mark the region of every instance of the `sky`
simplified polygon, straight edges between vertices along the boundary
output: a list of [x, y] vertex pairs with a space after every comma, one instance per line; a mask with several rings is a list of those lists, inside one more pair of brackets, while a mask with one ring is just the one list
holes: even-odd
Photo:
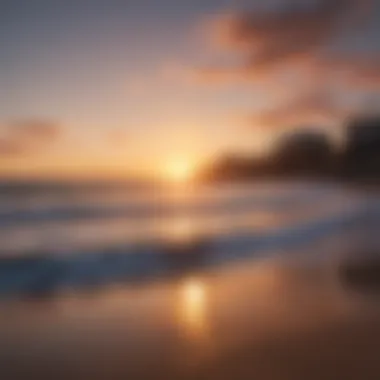
[[10, 175], [107, 173], [132, 174], [158, 172], [171, 162], [181, 160], [200, 165], [219, 152], [233, 150], [262, 153], [266, 151], [275, 137], [285, 129], [303, 124], [316, 126], [339, 138], [343, 119], [376, 105], [379, 85], [380, 15], [378, 1], [364, 0], [275, 1], [253, 0], [75, 0], [3, 0], [0, 4], [0, 175]]

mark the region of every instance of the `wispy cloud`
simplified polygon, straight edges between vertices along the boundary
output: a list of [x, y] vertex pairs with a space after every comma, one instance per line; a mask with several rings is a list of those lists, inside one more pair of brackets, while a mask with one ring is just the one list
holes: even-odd
[[264, 88], [268, 93], [286, 88], [288, 93], [281, 102], [271, 108], [259, 111], [248, 118], [253, 124], [272, 127], [293, 123], [331, 120], [347, 116], [348, 109], [344, 109], [335, 102], [329, 91], [337, 84], [345, 88], [379, 88], [380, 80], [379, 58], [372, 53], [366, 57], [358, 57], [346, 52], [344, 56], [332, 48], [338, 39], [352, 32], [370, 16], [374, 0], [318, 0], [298, 2], [283, 1], [277, 8], [264, 10], [259, 9], [243, 12], [229, 11], [209, 19], [204, 28], [214, 47], [220, 48], [234, 58], [232, 64], [219, 63], [196, 70], [195, 78], [201, 82], [210, 84], [236, 82], [265, 84]]
[[53, 122], [41, 120], [21, 120], [19, 121], [4, 123], [0, 126], [0, 156], [7, 156], [26, 155], [24, 154], [39, 152], [54, 143], [60, 135], [61, 129], [59, 125]]
[[113, 149], [118, 148], [125, 149], [129, 140], [129, 136], [126, 130], [122, 129], [116, 129], [109, 131], [109, 132], [106, 136], [106, 140]]
[[271, 128], [275, 128], [279, 126], [287, 127], [301, 124], [320, 123], [335, 123], [349, 114], [351, 110], [335, 102], [327, 93], [319, 92], [312, 92], [301, 96], [296, 96], [288, 101], [278, 106], [253, 113], [247, 119], [250, 125], [258, 125]]
[[335, 73], [339, 73], [347, 87], [366, 90], [375, 90], [380, 88], [380, 52], [376, 52], [371, 56], [365, 56], [363, 57], [355, 55], [336, 57], [334, 59], [320, 62], [320, 66], [323, 73], [329, 71]]
[[[257, 76], [269, 71], [275, 70], [286, 65], [303, 65], [321, 54], [321, 49], [329, 43], [338, 35], [351, 26], [363, 11], [365, 2], [350, 0], [320, 0], [319, 2], [300, 6], [295, 6], [286, 1], [281, 8], [273, 10], [244, 12], [240, 13], [234, 12], [227, 12], [209, 20], [208, 32], [213, 44], [240, 55], [240, 64], [224, 68], [226, 74], [231, 75], [232, 69], [248, 76]], [[217, 65], [214, 70], [220, 74], [223, 69]], [[206, 74], [211, 75], [211, 69], [207, 68]]]

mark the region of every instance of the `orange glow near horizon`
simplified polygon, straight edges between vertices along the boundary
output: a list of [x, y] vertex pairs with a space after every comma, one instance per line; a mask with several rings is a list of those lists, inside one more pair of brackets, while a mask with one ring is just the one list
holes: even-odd
[[165, 165], [162, 174], [164, 178], [172, 182], [179, 183], [186, 183], [190, 181], [195, 177], [196, 167], [190, 160], [180, 159], [176, 159], [171, 161]]

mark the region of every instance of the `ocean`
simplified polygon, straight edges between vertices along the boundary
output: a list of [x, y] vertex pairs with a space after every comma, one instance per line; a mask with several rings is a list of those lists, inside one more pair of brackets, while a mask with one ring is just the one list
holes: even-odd
[[2, 188], [0, 220], [1, 257], [0, 262], [0, 341], [0, 372], [10, 379], [187, 379], [348, 379], [379, 379], [380, 322], [378, 247], [379, 249], [380, 199], [376, 193], [337, 184], [297, 182], [260, 182], [247, 185], [177, 186], [79, 185]]
[[370, 249], [379, 242], [376, 233], [380, 218], [380, 196], [334, 183], [290, 182], [259, 182], [247, 184], [183, 185], [121, 184], [112, 186], [73, 184], [63, 186], [0, 186], [0, 294], [7, 295], [28, 292], [47, 292], [103, 286], [114, 283], [154, 280], [196, 271], [206, 270], [235, 261], [299, 252], [305, 255], [318, 250], [320, 255], [334, 255], [356, 250]]

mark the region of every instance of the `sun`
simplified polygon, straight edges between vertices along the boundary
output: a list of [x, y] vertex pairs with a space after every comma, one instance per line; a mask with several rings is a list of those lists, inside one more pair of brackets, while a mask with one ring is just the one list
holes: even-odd
[[169, 180], [173, 182], [179, 182], [181, 183], [190, 181], [193, 177], [195, 173], [195, 168], [190, 161], [177, 159], [172, 161], [168, 163], [164, 169], [164, 177]]

